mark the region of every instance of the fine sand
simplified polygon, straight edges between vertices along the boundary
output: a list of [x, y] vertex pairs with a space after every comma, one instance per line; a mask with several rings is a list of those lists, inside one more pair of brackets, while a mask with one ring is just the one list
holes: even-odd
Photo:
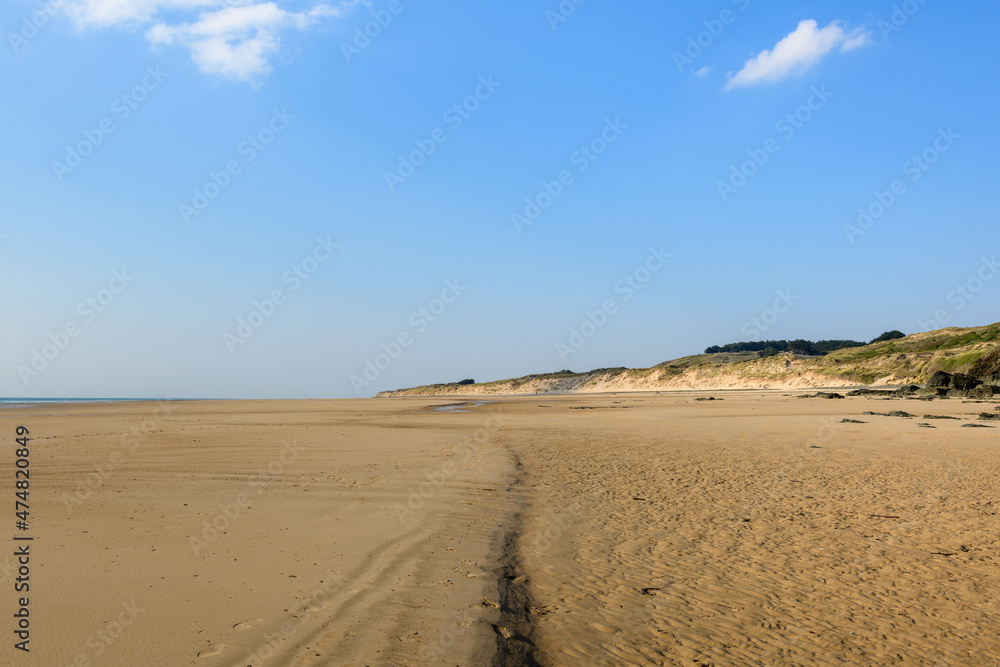
[[[25, 407], [0, 409], [0, 432], [7, 444], [8, 544], [1, 557], [4, 665], [260, 666], [373, 665], [983, 665], [1000, 663], [1000, 428], [965, 428], [996, 406], [951, 400], [802, 399], [789, 392], [722, 391], [710, 402], [701, 393], [502, 397], [440, 409], [463, 399], [406, 398], [370, 400], [129, 403]], [[14, 528], [14, 437], [18, 424], [30, 428], [30, 528]], [[17, 570], [14, 535], [30, 537], [30, 593], [14, 593]], [[30, 597], [30, 654], [14, 649], [19, 596]], [[904, 410], [918, 419], [862, 415]], [[924, 421], [923, 414], [961, 417]]]

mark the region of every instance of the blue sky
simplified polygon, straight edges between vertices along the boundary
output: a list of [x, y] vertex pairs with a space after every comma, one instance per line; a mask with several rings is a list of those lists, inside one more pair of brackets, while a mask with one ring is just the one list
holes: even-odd
[[993, 33], [1000, 16], [996, 3], [905, 2], [767, 3], [751, 0], [686, 3], [533, 2], [461, 3], [217, 0], [11, 0], [0, 7], [3, 134], [0, 164], [0, 270], [4, 286], [0, 396], [350, 397], [419, 384], [613, 366], [645, 367], [718, 344], [751, 338], [872, 338], [885, 331], [987, 324], [996, 320], [996, 192], [998, 49]]

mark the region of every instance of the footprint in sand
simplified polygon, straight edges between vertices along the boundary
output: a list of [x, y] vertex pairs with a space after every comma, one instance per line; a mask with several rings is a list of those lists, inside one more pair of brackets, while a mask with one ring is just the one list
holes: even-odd
[[313, 603], [305, 607], [305, 611], [311, 613], [322, 610], [328, 607], [332, 603], [326, 599], [325, 601]]
[[225, 645], [226, 644], [213, 644], [207, 649], [198, 653], [197, 658], [207, 658], [215, 656], [221, 653]]

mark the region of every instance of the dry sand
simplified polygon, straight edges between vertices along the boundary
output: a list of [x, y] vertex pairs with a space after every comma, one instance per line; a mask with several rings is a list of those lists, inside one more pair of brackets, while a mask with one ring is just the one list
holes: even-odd
[[[456, 400], [413, 398], [354, 401], [262, 401], [96, 404], [9, 408], [0, 412], [9, 500], [8, 555], [0, 560], [4, 586], [3, 664], [59, 666], [512, 665], [792, 665], [839, 664], [980, 665], [1000, 663], [1000, 466], [998, 428], [962, 428], [994, 403], [800, 399], [783, 392], [717, 392], [722, 401], [696, 401], [696, 393], [517, 397], [445, 411], [432, 409]], [[30, 655], [15, 650], [14, 477], [14, 429], [19, 423], [31, 428], [31, 541]], [[963, 417], [932, 421], [861, 415], [892, 410]]]

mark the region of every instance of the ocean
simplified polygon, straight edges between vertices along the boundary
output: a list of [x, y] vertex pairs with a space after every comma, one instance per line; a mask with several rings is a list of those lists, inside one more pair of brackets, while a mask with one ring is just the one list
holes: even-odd
[[135, 398], [0, 398], [0, 406], [8, 405], [13, 406], [36, 405], [63, 404], [90, 403], [127, 402], [161, 401], [176, 400], [175, 399]]

